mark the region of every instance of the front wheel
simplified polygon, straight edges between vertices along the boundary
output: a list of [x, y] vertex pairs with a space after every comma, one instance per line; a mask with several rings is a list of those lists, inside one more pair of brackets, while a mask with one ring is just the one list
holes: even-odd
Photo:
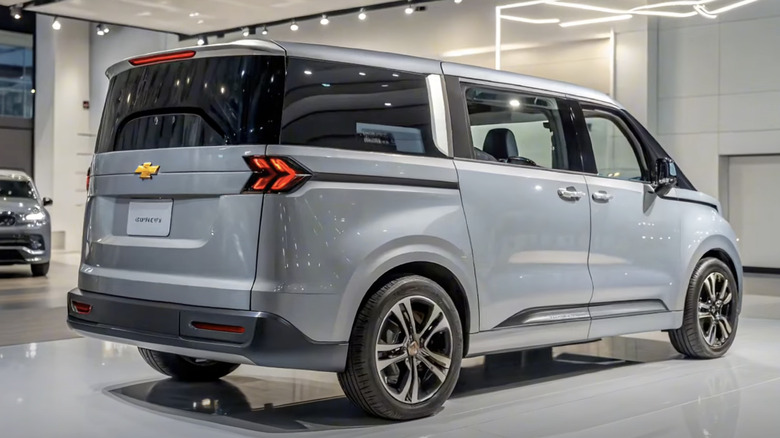
[[458, 379], [463, 351], [463, 334], [457, 310], [448, 294], [435, 281], [419, 276], [407, 276], [390, 282], [372, 295], [360, 310], [353, 327], [346, 369], [337, 376], [342, 388], [349, 399], [371, 415], [394, 420], [409, 420], [433, 415], [450, 396]]
[[139, 347], [138, 350], [144, 360], [155, 370], [176, 380], [187, 382], [200, 382], [215, 381], [229, 374], [240, 366], [237, 364], [228, 363], [217, 361], [192, 358], [170, 353], [162, 352]]
[[699, 262], [690, 281], [687, 293], [682, 327], [669, 332], [670, 341], [676, 350], [690, 358], [705, 359], [720, 357], [726, 353], [734, 341], [737, 329], [739, 305], [741, 299], [734, 275], [726, 264], [716, 258], [707, 258]]

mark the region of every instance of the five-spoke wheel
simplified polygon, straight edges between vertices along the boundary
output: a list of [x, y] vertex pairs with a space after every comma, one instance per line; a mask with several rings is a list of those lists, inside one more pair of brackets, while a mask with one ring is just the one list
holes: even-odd
[[682, 327], [669, 332], [671, 343], [680, 353], [692, 358], [712, 358], [722, 356], [730, 348], [737, 330], [740, 297], [736, 279], [730, 268], [720, 260], [713, 258], [706, 258], [699, 262], [695, 269], [689, 284], [686, 300]]
[[392, 397], [401, 402], [413, 404], [425, 401], [432, 397], [446, 380], [450, 368], [452, 351], [452, 334], [450, 323], [439, 306], [431, 300], [422, 296], [409, 296], [398, 301], [385, 316], [379, 331], [376, 344], [377, 359], [376, 367], [384, 387]]
[[458, 378], [463, 351], [463, 338], [461, 321], [452, 300], [439, 284], [421, 276], [407, 276], [392, 281], [374, 293], [361, 308], [353, 327], [346, 370], [339, 374], [339, 381], [347, 397], [370, 414], [390, 419], [407, 420], [434, 414], [449, 397]]

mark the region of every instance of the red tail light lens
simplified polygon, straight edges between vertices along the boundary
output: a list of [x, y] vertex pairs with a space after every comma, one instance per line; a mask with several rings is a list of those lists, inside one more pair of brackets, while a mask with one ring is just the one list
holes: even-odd
[[289, 192], [297, 188], [307, 179], [311, 176], [311, 173], [302, 166], [289, 158], [275, 157], [254, 156], [247, 158], [247, 163], [253, 171], [253, 174], [246, 186], [244, 192], [263, 192], [280, 193]]
[[171, 61], [191, 58], [195, 56], [196, 52], [194, 51], [183, 51], [179, 52], [158, 55], [154, 55], [136, 58], [129, 61], [132, 65], [137, 66], [145, 65], [155, 63]]
[[91, 168], [88, 168], [86, 176], [86, 188], [87, 192], [89, 192], [90, 184], [91, 172]]
[[204, 330], [221, 332], [230, 333], [241, 334], [245, 333], [245, 327], [227, 325], [206, 323], [200, 322], [193, 322], [192, 326], [197, 329]]
[[88, 304], [75, 301], [71, 301], [71, 307], [73, 311], [77, 313], [82, 315], [86, 315], [90, 313], [92, 309], [92, 306]]

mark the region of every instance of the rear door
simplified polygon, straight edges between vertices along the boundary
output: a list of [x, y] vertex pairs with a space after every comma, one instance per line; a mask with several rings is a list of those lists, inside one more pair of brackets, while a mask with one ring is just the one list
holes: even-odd
[[267, 143], [278, 143], [284, 82], [284, 58], [283, 54], [241, 49], [181, 52], [178, 59], [167, 61], [155, 58], [135, 68], [128, 63], [114, 67], [92, 167], [84, 234], [85, 238], [79, 284], [82, 290], [132, 298], [231, 309], [249, 309], [251, 288], [254, 280], [263, 195], [241, 194], [252, 176], [246, 157], [264, 154]]
[[[560, 330], [546, 330], [544, 339], [533, 339], [531, 343], [552, 343], [585, 338], [589, 325], [587, 306], [593, 291], [587, 266], [590, 226], [590, 213], [585, 177], [577, 172], [582, 168], [567, 101], [558, 97], [497, 86], [463, 83], [453, 88], [453, 78], [448, 78], [448, 85], [458, 159], [456, 161], [463, 203], [472, 244], [480, 301], [480, 330], [486, 330], [563, 322]], [[465, 95], [465, 124], [470, 128], [461, 135], [470, 139], [465, 149], [458, 142], [460, 104], [453, 104], [457, 92], [462, 103]]]

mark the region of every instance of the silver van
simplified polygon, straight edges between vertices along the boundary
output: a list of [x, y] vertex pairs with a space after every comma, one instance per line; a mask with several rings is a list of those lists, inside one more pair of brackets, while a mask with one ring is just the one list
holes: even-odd
[[571, 85], [492, 70], [404, 56], [315, 45], [246, 40], [234, 43], [159, 53], [120, 62], [109, 69], [110, 86], [92, 163], [78, 288], [68, 294], [68, 324], [86, 336], [136, 345], [149, 365], [164, 374], [183, 381], [217, 380], [244, 364], [337, 372], [346, 396], [373, 416], [405, 420], [434, 414], [451, 394], [464, 357], [589, 341], [633, 332], [668, 331], [673, 347], [690, 358], [714, 358], [723, 355], [735, 340], [743, 281], [735, 236], [717, 200], [697, 191], [650, 134], [618, 104], [603, 94]]

